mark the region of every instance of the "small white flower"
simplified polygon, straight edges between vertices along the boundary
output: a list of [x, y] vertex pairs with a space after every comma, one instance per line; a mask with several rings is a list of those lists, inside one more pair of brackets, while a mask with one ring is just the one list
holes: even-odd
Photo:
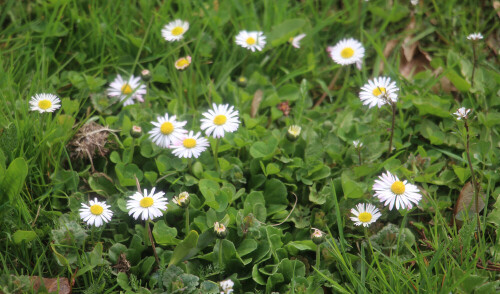
[[306, 38], [306, 34], [299, 34], [298, 36], [292, 37], [291, 37], [289, 41], [293, 47], [298, 48], [299, 50], [300, 46], [300, 42], [305, 36]]
[[335, 46], [326, 48], [331, 58], [338, 64], [343, 66], [357, 63], [361, 61], [364, 56], [365, 50], [361, 43], [355, 39], [349, 38], [351, 39], [344, 39], [338, 42]]
[[165, 40], [170, 42], [174, 41], [178, 41], [182, 39], [185, 33], [189, 28], [189, 24], [188, 22], [177, 19], [165, 25], [161, 32], [162, 36], [166, 39]]
[[127, 202], [127, 209], [129, 209], [129, 215], [133, 215], [133, 219], [139, 219], [142, 213], [142, 220], [152, 220], [163, 215], [162, 210], [167, 210], [167, 199], [163, 197], [165, 193], [161, 191], [155, 194], [155, 188], [152, 188], [150, 195], [145, 188], [143, 195], [139, 191], [132, 195]]
[[410, 0], [411, 4], [415, 6], [418, 5], [419, 1], [420, 0], [411, 0], [411, 2]]
[[352, 142], [355, 148], [357, 149], [363, 147], [363, 143], [358, 140], [355, 140]]
[[359, 96], [364, 105], [368, 105], [370, 109], [375, 106], [381, 107], [389, 102], [388, 100], [393, 102], [397, 102], [398, 98], [398, 89], [395, 82], [391, 81], [390, 77], [379, 77], [369, 81], [362, 87]]
[[364, 225], [362, 226], [367, 227], [376, 221], [381, 215], [379, 211], [374, 205], [370, 204], [365, 204], [361, 203], [356, 205], [356, 208], [351, 208], [351, 212], [354, 216], [355, 217], [350, 217], [356, 226]]
[[411, 209], [413, 205], [411, 203], [418, 204], [422, 197], [419, 193], [420, 192], [417, 186], [409, 183], [405, 180], [404, 181], [400, 181], [397, 176], [393, 175], [387, 171], [387, 173], [379, 176], [378, 180], [375, 180], [375, 184], [373, 185], [373, 189], [375, 192], [375, 197], [378, 197], [381, 202], [384, 202], [384, 206], [389, 206], [390, 211], [394, 206], [398, 209]]
[[157, 117], [157, 122], [150, 122], [155, 126], [152, 130], [148, 132], [152, 141], [160, 147], [165, 148], [169, 148], [171, 144], [180, 139], [183, 135], [188, 132], [182, 128], [186, 125], [187, 121], [176, 121], [176, 116], [174, 115], [169, 118], [168, 112], [164, 117], [161, 116]]
[[41, 93], [31, 97], [30, 103], [31, 107], [30, 106], [31, 111], [37, 111], [41, 113], [48, 112], [52, 112], [60, 108], [61, 107], [60, 103], [60, 99], [56, 96], [52, 94]]
[[478, 32], [477, 33], [473, 33], [468, 35], [467, 38], [468, 40], [475, 41], [482, 40], [483, 38], [482, 34]]
[[144, 102], [143, 97], [147, 91], [145, 85], [140, 83], [140, 77], [135, 77], [132, 75], [127, 81], [122, 78], [121, 75], [117, 75], [117, 76], [108, 89], [108, 96], [113, 97], [118, 97], [123, 102], [123, 106], [134, 104], [134, 99], [140, 102]]
[[200, 137], [201, 133], [199, 132], [195, 134], [191, 130], [189, 133], [182, 136], [179, 140], [175, 141], [173, 145], [169, 146], [173, 149], [172, 152], [173, 154], [180, 158], [198, 158], [201, 152], [205, 151], [209, 144], [208, 140], [204, 137]]
[[230, 133], [235, 131], [238, 129], [240, 122], [238, 118], [239, 111], [235, 110], [233, 106], [229, 106], [228, 104], [218, 105], [214, 103], [212, 109], [202, 114], [205, 118], [201, 119], [202, 124], [200, 128], [205, 131], [205, 135], [209, 136], [212, 134], [213, 138], [223, 138], [226, 132]]
[[191, 58], [190, 56], [186, 56], [179, 59], [175, 62], [175, 65], [176, 69], [181, 70], [182, 70], [188, 67], [191, 63]]
[[454, 113], [453, 113], [457, 118], [457, 120], [466, 119], [467, 119], [469, 114], [471, 111], [471, 109], [466, 109], [465, 107], [461, 107]]
[[220, 286], [222, 289], [221, 294], [228, 294], [233, 292], [233, 290], [234, 282], [230, 279], [228, 279], [220, 282]]
[[93, 225], [98, 227], [110, 221], [112, 217], [113, 213], [109, 208], [110, 206], [103, 202], [99, 202], [96, 197], [95, 199], [89, 201], [90, 206], [89, 206], [82, 202], [82, 207], [79, 211], [81, 219], [89, 225]]
[[263, 33], [264, 32], [256, 31], [252, 31], [248, 32], [245, 30], [241, 31], [240, 31], [236, 37], [235, 42], [239, 45], [244, 48], [249, 49], [253, 52], [255, 52], [255, 50], [262, 51], [266, 43], [266, 38]]
[[173, 197], [172, 201], [178, 205], [178, 206], [183, 207], [183, 208], [188, 206], [190, 201], [190, 196], [188, 192], [181, 192], [178, 196], [174, 197]]

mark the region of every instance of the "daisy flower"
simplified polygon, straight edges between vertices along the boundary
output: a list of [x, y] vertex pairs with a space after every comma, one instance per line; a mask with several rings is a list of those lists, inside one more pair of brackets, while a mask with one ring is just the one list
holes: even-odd
[[56, 96], [52, 94], [41, 93], [31, 97], [30, 103], [31, 107], [31, 111], [37, 111], [41, 113], [48, 112], [52, 112], [60, 108], [61, 107], [60, 103], [60, 99]]
[[165, 116], [157, 116], [157, 122], [150, 122], [155, 126], [152, 130], [148, 132], [150, 134], [150, 138], [154, 143], [160, 147], [165, 148], [169, 148], [171, 144], [180, 139], [187, 131], [183, 129], [187, 122], [188, 121], [181, 121], [183, 122], [176, 121], [176, 116], [174, 115], [169, 117], [168, 113], [166, 113]]
[[331, 58], [338, 64], [343, 66], [347, 65], [354, 64], [361, 61], [364, 56], [365, 50], [360, 42], [354, 39], [350, 38], [351, 39], [344, 39], [338, 42], [335, 46], [326, 48]]
[[237, 130], [240, 123], [238, 116], [239, 112], [227, 104], [221, 105], [216, 105], [214, 102], [213, 109], [206, 112], [202, 114], [205, 118], [201, 119], [201, 129], [206, 131], [205, 132], [208, 137], [213, 133], [213, 138], [219, 138], [224, 137], [225, 132], [233, 132]]
[[134, 99], [144, 103], [143, 97], [146, 93], [146, 86], [140, 82], [140, 77], [136, 77], [135, 78], [133, 74], [127, 81], [122, 78], [121, 75], [117, 75], [117, 76], [108, 89], [108, 96], [113, 97], [119, 97], [120, 101], [124, 102], [123, 106], [134, 104]]
[[298, 139], [301, 133], [301, 127], [297, 125], [292, 125], [288, 128], [287, 133], [287, 138], [292, 142]]
[[420, 192], [417, 186], [410, 184], [405, 180], [401, 182], [397, 176], [393, 175], [387, 171], [387, 173], [380, 176], [378, 180], [375, 180], [375, 184], [373, 186], [373, 190], [375, 190], [375, 197], [378, 197], [380, 201], [384, 203], [385, 206], [389, 206], [390, 211], [394, 206], [398, 209], [412, 209], [412, 203], [416, 204], [420, 201], [422, 197], [419, 193]]
[[228, 294], [233, 292], [234, 290], [232, 289], [234, 285], [234, 282], [230, 279], [228, 279], [220, 282], [220, 286], [222, 289], [221, 294]]
[[376, 221], [381, 215], [379, 211], [374, 205], [370, 204], [363, 204], [361, 203], [356, 205], [356, 208], [352, 208], [351, 212], [354, 216], [349, 218], [353, 221], [356, 226], [364, 225], [362, 226], [367, 227]]
[[188, 22], [177, 19], [165, 25], [161, 32], [162, 36], [166, 39], [165, 40], [170, 42], [174, 41], [178, 41], [182, 39], [184, 34], [189, 28], [189, 24]]
[[454, 113], [452, 114], [455, 115], [457, 118], [457, 120], [466, 119], [467, 119], [469, 114], [471, 111], [471, 109], [466, 109], [465, 107], [461, 107]]
[[289, 40], [289, 41], [293, 47], [298, 48], [300, 48], [300, 42], [305, 36], [306, 38], [306, 34], [299, 34], [299, 35], [295, 37], [291, 37]]
[[358, 140], [355, 140], [351, 143], [353, 143], [353, 146], [357, 149], [363, 147], [363, 143]]
[[468, 35], [467, 38], [468, 40], [475, 41], [482, 40], [483, 38], [482, 34], [478, 32], [477, 33], [473, 33]]
[[175, 203], [182, 208], [184, 208], [188, 206], [190, 202], [190, 196], [188, 192], [181, 192], [178, 196], [174, 197], [173, 198], [173, 202]]
[[188, 67], [191, 63], [191, 58], [190, 56], [186, 56], [179, 59], [175, 62], [175, 68], [179, 70], [182, 70]]
[[162, 210], [167, 210], [167, 199], [163, 197], [165, 193], [161, 191], [155, 194], [155, 188], [153, 188], [149, 194], [145, 188], [143, 195], [139, 191], [132, 195], [128, 201], [126, 208], [129, 209], [129, 215], [133, 215], [134, 219], [138, 219], [142, 213], [142, 220], [153, 220], [154, 218], [162, 216], [163, 214]]
[[89, 206], [82, 202], [82, 207], [79, 211], [81, 219], [87, 223], [87, 225], [93, 225], [98, 227], [110, 221], [113, 214], [113, 212], [108, 208], [111, 207], [104, 202], [99, 202], [96, 197], [95, 199], [89, 201], [90, 206]]
[[393, 102], [397, 102], [398, 98], [398, 89], [395, 82], [388, 77], [378, 77], [368, 81], [361, 89], [359, 96], [364, 105], [368, 105], [370, 109], [375, 106], [380, 107], [388, 103], [388, 99]]
[[208, 140], [204, 137], [200, 137], [201, 133], [199, 132], [195, 134], [191, 130], [189, 133], [182, 136], [180, 140], [175, 141], [173, 145], [169, 147], [173, 149], [172, 152], [173, 154], [180, 158], [198, 158], [201, 152], [205, 151], [209, 144]]
[[240, 31], [236, 37], [235, 42], [239, 45], [244, 48], [249, 49], [253, 52], [255, 52], [255, 50], [262, 51], [266, 43], [266, 38], [263, 34], [263, 32], [255, 31], [248, 32], [245, 30], [241, 31]]

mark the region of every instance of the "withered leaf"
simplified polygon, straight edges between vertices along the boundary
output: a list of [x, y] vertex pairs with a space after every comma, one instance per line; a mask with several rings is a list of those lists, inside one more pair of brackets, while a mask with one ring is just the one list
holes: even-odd
[[471, 182], [467, 182], [462, 189], [456, 203], [454, 211], [455, 218], [458, 220], [463, 221], [467, 215], [470, 217], [474, 215], [476, 212], [480, 212], [484, 209], [485, 205], [484, 200], [485, 195], [479, 191], [478, 204], [478, 209], [476, 209], [474, 193], [474, 190]]
[[261, 102], [263, 98], [263, 91], [260, 89], [258, 89], [255, 93], [252, 101], [251, 108], [251, 112], [250, 114], [252, 118], [256, 118], [254, 117], [256, 116]]
[[67, 294], [71, 293], [71, 287], [67, 278], [44, 278], [37, 276], [30, 276], [30, 281], [32, 284], [33, 288], [36, 292], [43, 286], [46, 288], [48, 293], [52, 293]]

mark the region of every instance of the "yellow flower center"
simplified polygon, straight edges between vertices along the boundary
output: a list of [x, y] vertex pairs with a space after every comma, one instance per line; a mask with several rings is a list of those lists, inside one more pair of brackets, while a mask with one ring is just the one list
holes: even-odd
[[124, 84], [121, 89], [121, 92], [126, 95], [127, 95], [133, 92], [132, 88], [127, 84]]
[[247, 37], [246, 43], [249, 45], [253, 45], [257, 42], [256, 41], [254, 38], [250, 37], [248, 39]]
[[358, 218], [361, 222], [365, 223], [370, 222], [372, 218], [372, 214], [368, 212], [363, 212], [359, 214]]
[[372, 93], [374, 96], [378, 96], [382, 94], [382, 93], [386, 93], [386, 89], [383, 87], [379, 87], [375, 88], [372, 92]]
[[154, 201], [152, 197], [145, 197], [140, 200], [140, 206], [144, 208], [147, 208], [153, 205]]
[[163, 135], [167, 135], [171, 134], [174, 130], [174, 127], [172, 123], [168, 122], [165, 122], [161, 125], [160, 130]]
[[396, 194], [399, 195], [403, 194], [405, 191], [405, 185], [400, 181], [395, 181], [391, 186], [391, 191]]
[[352, 57], [354, 54], [354, 50], [352, 48], [348, 47], [347, 47], [343, 49], [340, 54], [342, 58], [346, 59]]
[[181, 27], [174, 27], [176, 28], [172, 29], [171, 34], [172, 32], [172, 35], [176, 36], [181, 35], [184, 31], [185, 30]]
[[97, 204], [95, 204], [90, 207], [90, 212], [94, 215], [101, 215], [103, 212], [103, 207]]
[[226, 123], [227, 119], [228, 118], [224, 115], [217, 115], [214, 119], [214, 121], [213, 119], [214, 124], [218, 125], [222, 125]]
[[190, 149], [191, 148], [195, 147], [196, 145], [196, 140], [192, 138], [188, 138], [183, 140], [183, 146]]
[[42, 110], [46, 110], [52, 106], [52, 102], [50, 100], [44, 99], [45, 100], [40, 100], [38, 103], [39, 108], [44, 109]]
[[186, 58], [182, 58], [180, 59], [176, 62], [176, 66], [179, 67], [184, 67], [189, 65], [190, 63]]

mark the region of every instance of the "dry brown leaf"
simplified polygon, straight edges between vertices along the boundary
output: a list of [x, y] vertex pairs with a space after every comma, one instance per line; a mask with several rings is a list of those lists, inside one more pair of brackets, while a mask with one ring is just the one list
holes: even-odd
[[471, 182], [467, 182], [462, 189], [456, 203], [454, 211], [455, 218], [458, 220], [463, 221], [466, 215], [470, 217], [476, 213], [474, 212], [480, 212], [484, 209], [485, 205], [484, 200], [484, 194], [479, 191], [478, 204], [478, 209], [476, 209], [474, 193], [473, 187]]
[[[395, 39], [388, 41], [383, 51], [383, 53], [386, 59], [388, 58], [396, 46], [399, 42], [399, 40], [398, 39]], [[384, 67], [384, 62], [382, 61], [380, 61], [379, 68], [379, 73], [383, 71]]]
[[116, 265], [112, 266], [119, 272], [123, 272], [128, 273], [131, 267], [130, 262], [127, 260], [126, 255], [125, 253], [121, 253], [118, 260]]
[[255, 118], [256, 114], [257, 116], [258, 109], [263, 98], [263, 91], [260, 89], [258, 89], [255, 93], [252, 101], [251, 108], [251, 112], [250, 114], [252, 118]]
[[[415, 50], [416, 50], [418, 45], [418, 41], [414, 42], [415, 43], [410, 43], [411, 39], [413, 39], [414, 35], [413, 34], [409, 34], [404, 38], [402, 47], [404, 55], [407, 61], [411, 62], [415, 54]], [[407, 27], [406, 26], [405, 31], [412, 31], [415, 29], [416, 25], [415, 17], [416, 16], [412, 15], [411, 20]]]
[[498, 41], [495, 37], [494, 34], [491, 34], [486, 40], [486, 44], [495, 55], [498, 56], [500, 45]]
[[44, 278], [37, 276], [31, 276], [30, 278], [30, 282], [31, 282], [34, 290], [37, 291], [44, 285], [47, 290], [48, 293], [52, 293], [67, 294], [71, 293], [71, 288], [69, 284], [69, 282], [67, 278]]
[[494, 10], [496, 11], [498, 16], [500, 17], [500, 1], [493, 1], [492, 5], [493, 5]]

